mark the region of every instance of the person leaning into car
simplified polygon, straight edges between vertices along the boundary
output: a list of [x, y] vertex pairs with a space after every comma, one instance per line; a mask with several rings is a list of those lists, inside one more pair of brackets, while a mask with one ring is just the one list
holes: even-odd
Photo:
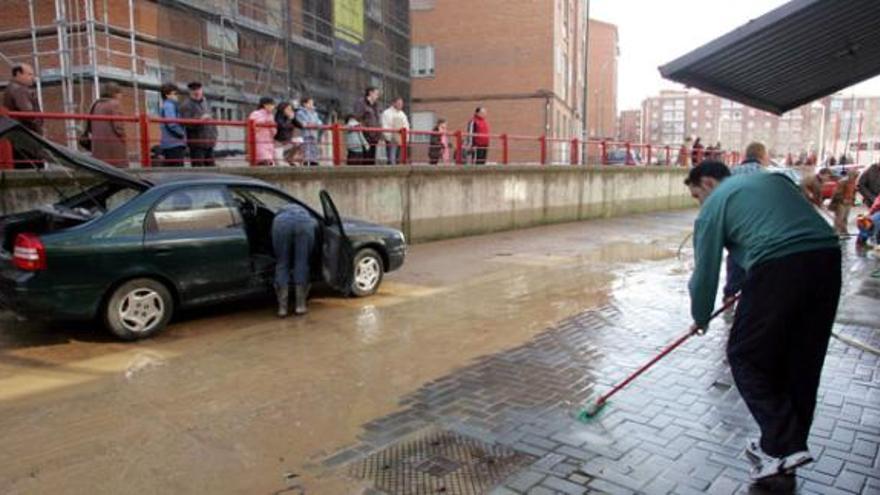
[[278, 316], [283, 318], [289, 314], [289, 292], [291, 274], [294, 286], [294, 314], [299, 315], [307, 313], [307, 303], [308, 285], [311, 278], [309, 263], [310, 255], [315, 243], [315, 235], [318, 224], [307, 209], [295, 203], [291, 203], [281, 208], [275, 215], [272, 225], [272, 242], [276, 258], [275, 287], [278, 304]]

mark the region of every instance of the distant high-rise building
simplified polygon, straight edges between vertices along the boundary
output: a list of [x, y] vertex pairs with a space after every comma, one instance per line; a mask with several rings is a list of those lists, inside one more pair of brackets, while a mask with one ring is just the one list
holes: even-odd
[[618, 67], [617, 62], [619, 51], [617, 27], [612, 24], [595, 20], [590, 20], [589, 27], [589, 62], [587, 71], [588, 77], [588, 137], [595, 139], [613, 139], [617, 134], [617, 77]]
[[818, 152], [821, 112], [812, 105], [807, 105], [791, 111], [781, 117], [703, 92], [676, 90], [663, 90], [659, 95], [645, 99], [642, 105], [643, 140], [654, 145], [680, 147], [686, 137], [699, 137], [706, 147], [720, 142], [724, 149], [742, 151], [750, 141], [764, 142], [775, 156], [808, 152]]

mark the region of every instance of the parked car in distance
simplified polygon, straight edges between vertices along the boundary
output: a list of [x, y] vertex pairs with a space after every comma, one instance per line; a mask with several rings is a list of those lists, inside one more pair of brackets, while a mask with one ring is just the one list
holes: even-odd
[[605, 164], [610, 165], [628, 165], [632, 166], [641, 164], [641, 160], [638, 153], [634, 150], [630, 149], [628, 154], [626, 149], [614, 149], [607, 153]]
[[[52, 182], [58, 194], [58, 202], [0, 218], [0, 305], [26, 317], [70, 320], [98, 318], [120, 339], [135, 340], [153, 336], [166, 326], [177, 309], [231, 300], [271, 292], [275, 265], [270, 228], [276, 211], [289, 202], [304, 205], [318, 221], [316, 249], [311, 254], [312, 281], [324, 282], [345, 295], [367, 296], [377, 292], [385, 273], [402, 267], [407, 249], [404, 235], [395, 229], [341, 217], [328, 193], [320, 191], [321, 214], [282, 190], [260, 180], [243, 176], [179, 173], [142, 177], [120, 170], [75, 151], [53, 144], [10, 119], [0, 117], [0, 141], [6, 140], [22, 156], [68, 172], [65, 189]], [[43, 171], [38, 176], [50, 180]]]

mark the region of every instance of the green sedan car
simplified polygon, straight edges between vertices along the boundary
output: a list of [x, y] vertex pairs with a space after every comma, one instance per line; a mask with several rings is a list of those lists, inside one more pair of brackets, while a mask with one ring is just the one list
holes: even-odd
[[303, 205], [315, 216], [319, 226], [310, 265], [314, 282], [323, 282], [346, 295], [367, 296], [376, 292], [385, 273], [402, 267], [407, 245], [400, 230], [341, 217], [328, 193], [319, 193], [323, 211], [318, 213], [280, 189], [262, 181], [244, 176], [178, 173], [141, 177], [112, 167], [90, 157], [46, 141], [8, 118], [0, 118], [0, 144], [11, 143], [17, 160], [48, 166], [38, 177], [58, 192], [58, 202], [0, 218], [0, 305], [24, 317], [70, 320], [98, 318], [120, 339], [133, 340], [149, 337], [166, 327], [176, 309], [221, 302], [271, 292], [275, 265], [270, 228], [276, 211], [292, 201]]

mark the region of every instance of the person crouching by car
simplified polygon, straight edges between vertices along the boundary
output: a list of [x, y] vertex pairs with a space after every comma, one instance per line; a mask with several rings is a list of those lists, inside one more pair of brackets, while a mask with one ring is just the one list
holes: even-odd
[[307, 304], [308, 286], [311, 279], [309, 261], [315, 240], [318, 223], [306, 208], [298, 204], [292, 203], [281, 208], [274, 217], [272, 225], [272, 242], [276, 258], [275, 287], [278, 305], [277, 315], [282, 318], [289, 314], [289, 287], [292, 274], [294, 289], [294, 314], [299, 315], [307, 313]]

